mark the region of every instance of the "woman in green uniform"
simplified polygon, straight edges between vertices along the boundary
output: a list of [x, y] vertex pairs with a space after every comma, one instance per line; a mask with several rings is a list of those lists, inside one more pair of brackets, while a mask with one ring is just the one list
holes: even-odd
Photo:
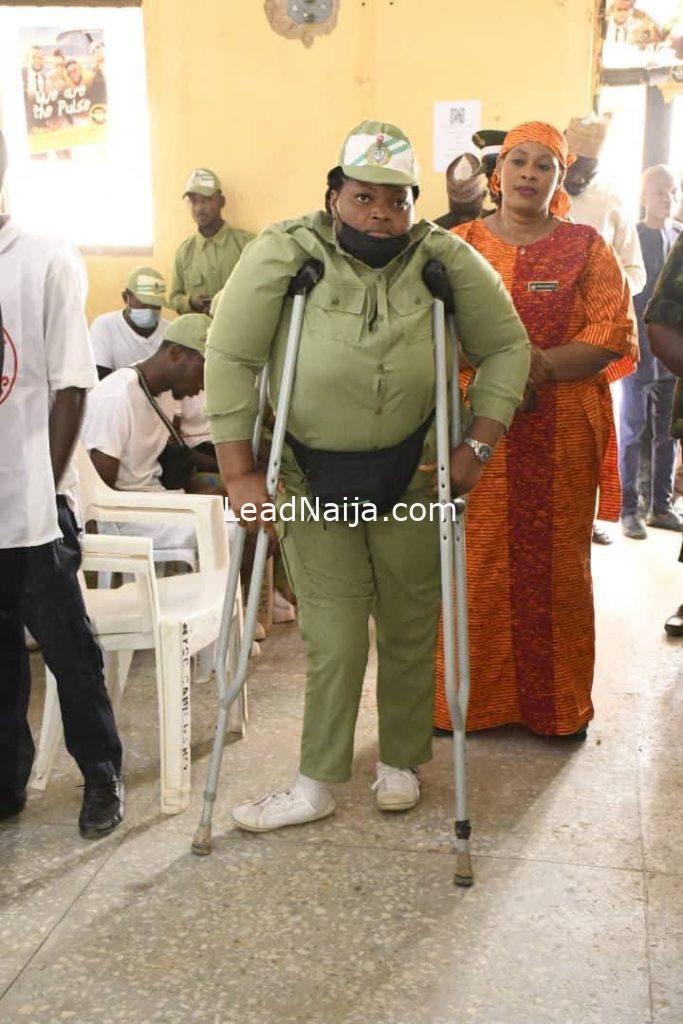
[[379, 759], [374, 787], [380, 810], [407, 810], [420, 800], [417, 767], [431, 758], [434, 645], [440, 602], [438, 515], [429, 515], [434, 498], [432, 475], [419, 469], [435, 459], [432, 297], [421, 277], [426, 262], [437, 259], [445, 266], [454, 293], [461, 348], [477, 374], [470, 393], [466, 440], [450, 456], [454, 491], [463, 495], [476, 485], [494, 446], [508, 426], [523, 395], [530, 365], [527, 336], [497, 273], [465, 243], [414, 214], [419, 183], [413, 150], [408, 137], [394, 125], [366, 120], [345, 139], [338, 166], [328, 173], [327, 209], [269, 227], [248, 246], [224, 289], [208, 339], [206, 373], [207, 408], [224, 484], [236, 515], [250, 502], [260, 511], [269, 504], [264, 474], [252, 461], [250, 440], [257, 404], [256, 376], [271, 359], [270, 404], [277, 404], [291, 304], [286, 295], [290, 280], [311, 257], [322, 262], [325, 275], [307, 299], [282, 467], [282, 501], [312, 494], [312, 478], [303, 471], [311, 463], [345, 495], [352, 480], [382, 481], [384, 490], [376, 504], [384, 511], [373, 522], [324, 522], [305, 515], [277, 526], [283, 555], [298, 602], [300, 627], [308, 653], [308, 675], [299, 775], [289, 786], [233, 810], [233, 820], [242, 829], [259, 832], [327, 817], [336, 809], [328, 785], [350, 778], [355, 725], [369, 648], [368, 617], [375, 619], [378, 656]]

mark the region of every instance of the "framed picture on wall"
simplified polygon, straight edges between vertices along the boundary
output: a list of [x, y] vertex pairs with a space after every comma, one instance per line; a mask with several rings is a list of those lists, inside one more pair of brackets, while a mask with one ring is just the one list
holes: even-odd
[[683, 0], [606, 0], [604, 38], [602, 64], [605, 69], [668, 67], [678, 64], [683, 57]]

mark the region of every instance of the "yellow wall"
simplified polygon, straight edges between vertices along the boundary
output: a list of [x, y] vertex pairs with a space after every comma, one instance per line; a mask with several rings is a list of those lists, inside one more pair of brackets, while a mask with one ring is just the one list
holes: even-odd
[[351, 0], [341, 0], [339, 22], [333, 34], [317, 38], [311, 50], [275, 34], [268, 25], [261, 0], [144, 0], [154, 191], [155, 247], [153, 257], [88, 257], [91, 282], [90, 311], [93, 315], [118, 306], [124, 277], [134, 264], [149, 261], [169, 273], [175, 247], [193, 228], [180, 195], [189, 168], [207, 164], [221, 175], [228, 195], [228, 219], [237, 226], [255, 230], [269, 222], [305, 212], [321, 204], [326, 170], [335, 164], [341, 140], [350, 126], [368, 116], [398, 122], [414, 140], [423, 170], [422, 214], [432, 218], [446, 211], [443, 176], [432, 171], [432, 112], [436, 99], [482, 99], [484, 127], [507, 127], [533, 117], [565, 126], [570, 116], [590, 111], [595, 0]]

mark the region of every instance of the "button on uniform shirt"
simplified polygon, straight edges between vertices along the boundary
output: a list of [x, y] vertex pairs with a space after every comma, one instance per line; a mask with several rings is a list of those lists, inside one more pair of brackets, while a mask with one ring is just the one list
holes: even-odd
[[98, 382], [73, 258], [60, 243], [22, 232], [10, 221], [0, 229], [0, 307], [3, 325], [0, 389], [0, 549], [43, 545], [60, 537], [49, 445], [49, 412], [56, 392], [71, 387], [90, 389]]
[[[382, 270], [373, 269], [345, 253], [338, 245], [330, 216], [321, 212], [269, 227], [248, 247], [225, 288], [209, 334], [205, 378], [207, 410], [215, 443], [250, 439], [258, 401], [255, 378], [267, 360], [272, 358], [270, 405], [277, 403], [292, 301], [284, 298], [291, 279], [310, 256], [323, 261], [324, 275], [307, 300], [288, 429], [299, 441], [316, 449], [366, 451], [393, 446], [417, 429], [434, 408], [434, 358], [432, 334], [432, 297], [421, 277], [426, 261], [438, 258], [445, 266], [454, 292], [460, 341], [468, 360], [478, 370], [469, 394], [473, 413], [509, 425], [521, 399], [529, 371], [529, 347], [526, 334], [498, 274], [469, 245], [425, 220], [411, 228], [409, 247]], [[285, 452], [282, 469], [292, 466], [292, 457]], [[433, 444], [433, 427], [424, 448]]]
[[[133, 368], [125, 367], [114, 372], [98, 383], [89, 396], [82, 434], [83, 443], [88, 451], [95, 449], [118, 460], [119, 467], [115, 485], [120, 490], [150, 491], [163, 489], [159, 457], [169, 441], [169, 432], [147, 398], [139, 382], [138, 374]], [[179, 404], [169, 391], [154, 397], [171, 421], [178, 411]]]
[[170, 300], [171, 307], [181, 314], [191, 312], [189, 298], [205, 295], [211, 298], [224, 286], [247, 244], [254, 236], [250, 232], [233, 228], [224, 223], [215, 236], [208, 238], [197, 232], [182, 243], [176, 253], [173, 271]]
[[96, 364], [107, 369], [116, 370], [148, 358], [156, 352], [162, 342], [165, 331], [170, 321], [160, 317], [158, 325], [152, 334], [147, 337], [143, 337], [133, 330], [126, 320], [122, 311], [115, 311], [98, 316], [91, 325], [91, 341]]

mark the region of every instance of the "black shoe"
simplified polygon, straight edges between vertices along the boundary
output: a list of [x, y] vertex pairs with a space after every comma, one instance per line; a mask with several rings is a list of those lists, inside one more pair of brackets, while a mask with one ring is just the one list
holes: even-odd
[[124, 815], [124, 801], [125, 791], [123, 782], [114, 776], [107, 780], [85, 780], [83, 801], [79, 819], [79, 831], [83, 838], [94, 839], [102, 837], [110, 833], [122, 822]]
[[0, 788], [0, 821], [12, 818], [20, 814], [25, 806], [27, 798], [26, 789], [19, 790]]
[[562, 734], [557, 736], [556, 738], [563, 741], [569, 741], [582, 742], [587, 739], [588, 731], [588, 726], [586, 726], [570, 734]]
[[675, 613], [665, 622], [664, 629], [668, 636], [673, 637], [683, 637], [683, 605], [681, 605]]
[[613, 542], [613, 538], [607, 531], [596, 522], [594, 522], [592, 529], [592, 543], [604, 546], [611, 545]]

